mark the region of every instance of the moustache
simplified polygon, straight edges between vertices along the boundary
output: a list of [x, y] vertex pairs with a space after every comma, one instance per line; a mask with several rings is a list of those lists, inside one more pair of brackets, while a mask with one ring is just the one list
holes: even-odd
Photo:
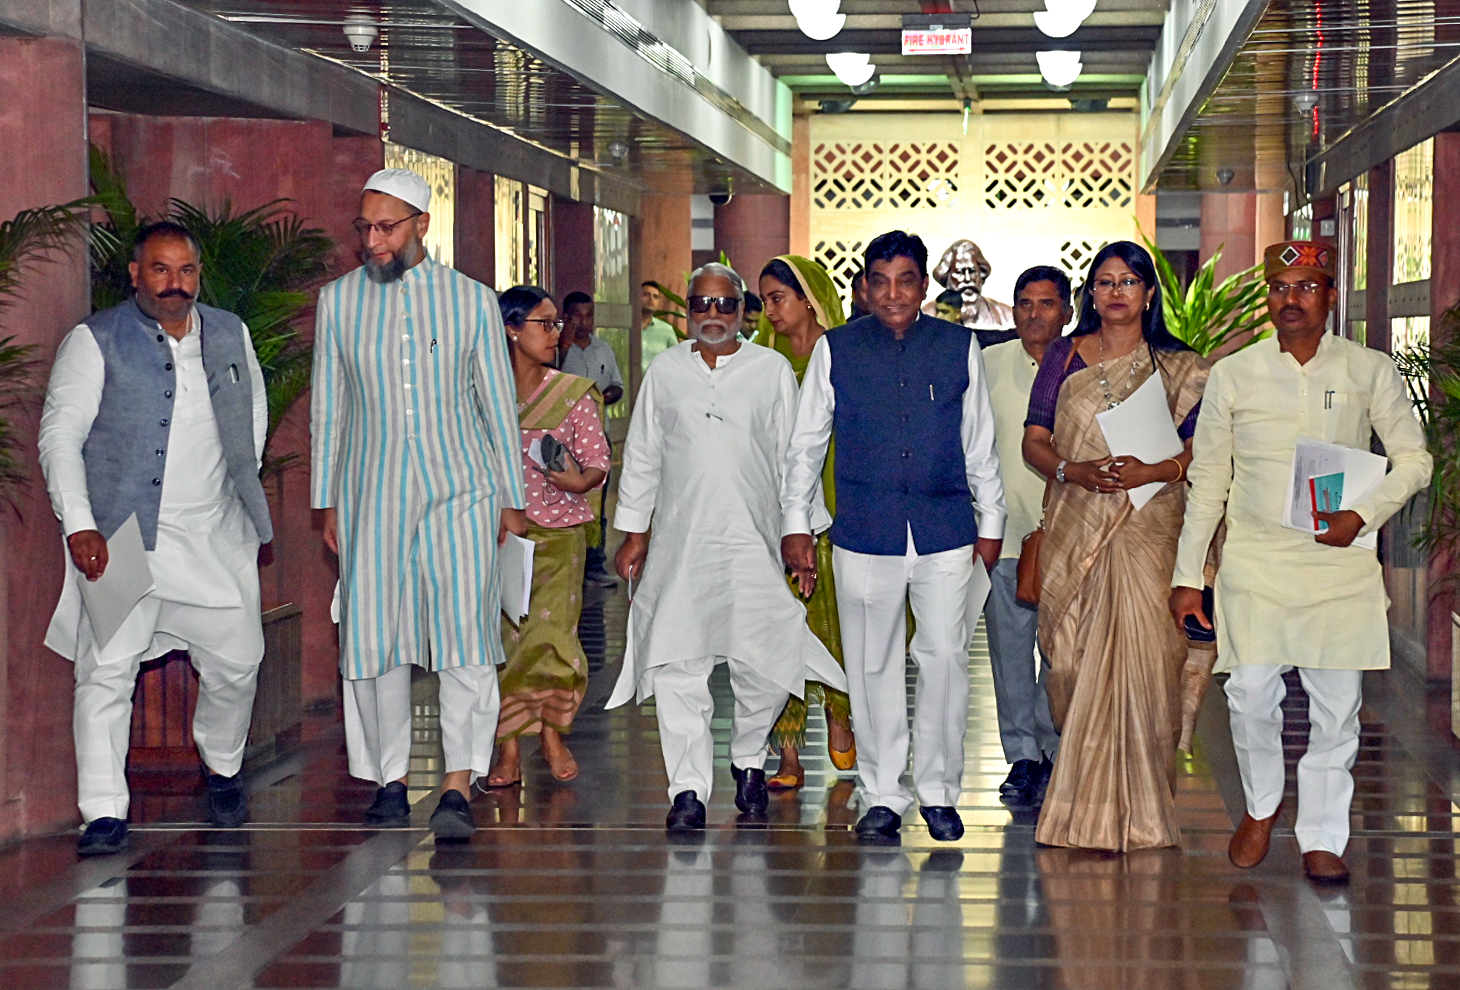
[[1287, 316], [1289, 315], [1300, 316], [1304, 315], [1304, 311], [1301, 307], [1293, 305], [1283, 306], [1279, 313], [1280, 316]]
[[157, 294], [156, 298], [160, 299], [173, 298], [178, 298], [186, 301], [190, 301], [194, 298], [193, 295], [179, 288], [170, 288], [163, 291]]

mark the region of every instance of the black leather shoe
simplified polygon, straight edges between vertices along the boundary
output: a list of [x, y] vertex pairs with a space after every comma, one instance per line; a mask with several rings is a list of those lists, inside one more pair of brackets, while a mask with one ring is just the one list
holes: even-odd
[[687, 790], [675, 795], [671, 809], [666, 819], [666, 827], [668, 831], [676, 833], [690, 832], [705, 829], [706, 809], [694, 790]]
[[1002, 796], [1026, 799], [1030, 796], [1037, 785], [1040, 762], [1032, 759], [1021, 759], [1014, 763], [1006, 779], [999, 787], [999, 791]]
[[919, 812], [929, 828], [930, 835], [937, 841], [954, 841], [964, 836], [964, 826], [955, 808], [951, 806], [922, 806]]
[[208, 813], [210, 822], [217, 827], [231, 828], [241, 826], [248, 819], [248, 804], [240, 782], [240, 774], [229, 777], [209, 773], [206, 784]]
[[731, 773], [737, 784], [735, 803], [740, 812], [750, 815], [764, 815], [768, 807], [769, 793], [764, 772], [761, 768], [740, 769], [732, 764]]
[[84, 856], [112, 854], [124, 850], [128, 844], [128, 826], [125, 821], [111, 817], [103, 817], [94, 820], [88, 824], [78, 843], [78, 854]]
[[461, 793], [453, 789], [443, 791], [437, 807], [429, 819], [429, 827], [438, 840], [457, 841], [467, 841], [475, 832], [474, 818], [469, 802]]
[[870, 842], [878, 842], [897, 838], [902, 821], [901, 816], [884, 806], [872, 806], [854, 826], [859, 841]]
[[410, 808], [405, 785], [397, 780], [388, 784], [378, 790], [374, 801], [365, 814], [364, 819], [367, 825], [379, 827], [407, 827], [410, 821]]

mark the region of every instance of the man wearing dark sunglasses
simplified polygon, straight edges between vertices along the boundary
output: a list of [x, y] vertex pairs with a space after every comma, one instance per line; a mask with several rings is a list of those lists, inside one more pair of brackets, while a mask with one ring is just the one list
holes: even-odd
[[753, 819], [763, 819], [769, 800], [763, 767], [771, 729], [791, 692], [800, 696], [808, 679], [842, 688], [846, 677], [807, 625], [805, 610], [788, 588], [779, 556], [781, 467], [795, 412], [797, 384], [788, 361], [774, 350], [739, 340], [745, 292], [740, 276], [726, 266], [711, 263], [693, 273], [687, 293], [690, 341], [660, 353], [644, 377], [625, 446], [615, 526], [627, 535], [615, 561], [620, 575], [630, 583], [632, 602], [624, 666], [608, 707], [654, 695], [672, 807], [665, 824], [672, 833], [703, 829], [713, 774], [712, 699], [708, 682], [715, 665], [726, 662], [736, 702], [729, 747], [738, 808]]
[[509, 531], [522, 537], [527, 532], [515, 388], [498, 301], [493, 290], [429, 258], [423, 240], [429, 228], [431, 189], [422, 178], [405, 169], [384, 169], [365, 184], [357, 226], [364, 266], [323, 287], [319, 295], [312, 384], [312, 505], [323, 510], [323, 541], [339, 558], [339, 635], [349, 773], [380, 785], [364, 821], [374, 827], [406, 827], [411, 819], [405, 784], [411, 748], [411, 665], [438, 672], [444, 773], [442, 796], [429, 825], [440, 839], [464, 840], [474, 829], [469, 800], [471, 781], [490, 770], [499, 705], [496, 665], [504, 663], [498, 616], [497, 552]]
[[[958, 813], [967, 715], [969, 645], [977, 615], [972, 612], [975, 567], [990, 568], [999, 561], [1006, 511], [992, 412], [979, 345], [969, 329], [919, 312], [928, 289], [927, 248], [915, 235], [896, 230], [873, 239], [865, 253], [870, 315], [829, 331], [816, 343], [803, 382], [782, 492], [784, 560], [801, 580], [816, 580], [814, 505], [833, 430], [837, 438], [834, 465], [837, 518], [831, 529], [837, 598], [853, 721], [859, 744], [858, 771], [867, 811], [856, 827], [860, 841], [895, 843], [903, 815], [916, 799], [933, 839], [952, 842], [964, 833]], [[905, 663], [909, 653], [918, 667], [918, 692], [912, 733], [907, 718]], [[902, 782], [912, 735], [916, 736], [913, 772], [915, 795]], [[909, 652], [905, 636], [907, 601], [917, 624]]]

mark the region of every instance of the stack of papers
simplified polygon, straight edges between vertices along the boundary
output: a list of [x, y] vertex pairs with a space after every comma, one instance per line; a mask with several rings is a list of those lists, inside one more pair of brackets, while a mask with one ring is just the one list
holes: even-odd
[[[1327, 524], [1315, 523], [1313, 511], [1335, 512], [1362, 500], [1372, 493], [1382, 481], [1387, 469], [1387, 459], [1371, 452], [1310, 439], [1298, 439], [1290, 472], [1290, 485], [1282, 526], [1309, 534], [1317, 534], [1327, 528]], [[1355, 538], [1352, 545], [1371, 550], [1377, 549], [1377, 531]]]
[[[1111, 453], [1114, 457], [1132, 456], [1147, 464], [1153, 465], [1181, 455], [1185, 448], [1176, 430], [1161, 375], [1156, 371], [1117, 407], [1097, 414], [1096, 418]], [[1139, 511], [1165, 486], [1165, 482], [1153, 482], [1138, 488], [1127, 490], [1127, 494], [1135, 510]]]
[[102, 576], [95, 581], [91, 581], [79, 573], [77, 579], [98, 651], [106, 647], [136, 605], [155, 588], [137, 517], [133, 513], [107, 543], [108, 562]]
[[498, 548], [498, 564], [501, 602], [501, 611], [516, 626], [529, 611], [534, 561], [535, 544], [530, 540], [508, 532], [505, 543]]

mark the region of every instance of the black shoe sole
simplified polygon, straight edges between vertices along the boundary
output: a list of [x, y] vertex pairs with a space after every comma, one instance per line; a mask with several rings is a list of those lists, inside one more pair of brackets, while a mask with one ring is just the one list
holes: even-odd
[[401, 828], [410, 826], [410, 815], [385, 817], [366, 814], [363, 822], [368, 826], [379, 828]]
[[444, 813], [434, 813], [429, 821], [428, 826], [438, 840], [460, 841], [470, 839], [476, 830], [474, 824], [466, 822], [460, 816], [448, 811]]
[[235, 816], [223, 816], [215, 815], [210, 813], [209, 820], [214, 827], [221, 828], [235, 828], [245, 824], [248, 820], [248, 812], [246, 807], [241, 813]]
[[129, 839], [125, 836], [119, 843], [97, 844], [86, 846], [78, 846], [78, 855], [83, 856], [111, 855], [128, 849]]

